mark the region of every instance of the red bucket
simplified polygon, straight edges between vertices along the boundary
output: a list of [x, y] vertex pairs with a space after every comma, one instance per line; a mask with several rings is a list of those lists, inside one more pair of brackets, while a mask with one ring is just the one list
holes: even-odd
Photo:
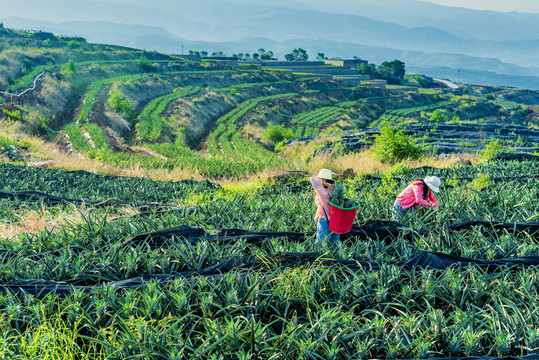
[[334, 204], [330, 202], [329, 230], [337, 234], [344, 234], [350, 232], [354, 222], [358, 207], [360, 206], [349, 208], [343, 208]]

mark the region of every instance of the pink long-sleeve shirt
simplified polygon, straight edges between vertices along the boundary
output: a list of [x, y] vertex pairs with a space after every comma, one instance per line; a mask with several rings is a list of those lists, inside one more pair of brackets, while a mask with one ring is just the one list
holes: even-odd
[[432, 192], [429, 188], [427, 199], [423, 199], [422, 195], [424, 182], [415, 180], [417, 181], [412, 181], [410, 185], [408, 186], [398, 195], [397, 200], [403, 209], [407, 209], [413, 206], [421, 205], [427, 207], [433, 207], [436, 211], [438, 208], [437, 200]]
[[318, 178], [313, 178], [313, 176], [310, 180], [313, 186], [316, 193], [315, 198], [315, 202], [318, 207], [314, 220], [317, 221], [320, 219], [326, 219], [326, 213], [329, 221], [330, 206], [329, 203], [331, 199], [332, 195], [331, 190], [323, 187], [322, 180]]

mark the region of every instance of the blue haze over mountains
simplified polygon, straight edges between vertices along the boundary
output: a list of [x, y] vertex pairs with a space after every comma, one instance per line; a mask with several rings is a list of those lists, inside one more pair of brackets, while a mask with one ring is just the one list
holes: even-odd
[[190, 50], [223, 51], [227, 53], [251, 53], [261, 48], [274, 51], [277, 57], [283, 58], [285, 54], [298, 47], [306, 49], [312, 59], [321, 51], [329, 57], [360, 57], [376, 64], [396, 58], [405, 61], [407, 71], [472, 83], [515, 86], [539, 90], [539, 14], [495, 12], [446, 7], [416, 0], [270, 0], [266, 1], [244, 0], [163, 0], [157, 1], [135, 0], [26, 0], [18, 2], [0, 0], [0, 19], [6, 27], [43, 30], [61, 34], [82, 36], [93, 42], [110, 43], [169, 53], [181, 53], [183, 43], [185, 54]]

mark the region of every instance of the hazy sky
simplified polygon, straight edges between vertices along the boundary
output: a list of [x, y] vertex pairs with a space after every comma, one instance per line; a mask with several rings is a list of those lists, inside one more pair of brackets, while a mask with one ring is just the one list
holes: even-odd
[[539, 1], [535, 0], [421, 0], [423, 1], [430, 2], [442, 5], [451, 6], [470, 8], [472, 9], [501, 11], [505, 12], [512, 11], [539, 13]]

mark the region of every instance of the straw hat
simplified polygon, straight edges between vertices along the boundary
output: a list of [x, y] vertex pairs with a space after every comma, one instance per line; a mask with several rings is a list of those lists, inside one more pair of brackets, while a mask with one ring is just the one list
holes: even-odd
[[428, 176], [423, 179], [423, 180], [428, 187], [433, 191], [437, 193], [438, 191], [439, 193], [439, 187], [441, 183], [441, 179], [435, 176]]
[[317, 177], [318, 178], [326, 180], [333, 180], [332, 177], [332, 171], [328, 169], [321, 169]]

